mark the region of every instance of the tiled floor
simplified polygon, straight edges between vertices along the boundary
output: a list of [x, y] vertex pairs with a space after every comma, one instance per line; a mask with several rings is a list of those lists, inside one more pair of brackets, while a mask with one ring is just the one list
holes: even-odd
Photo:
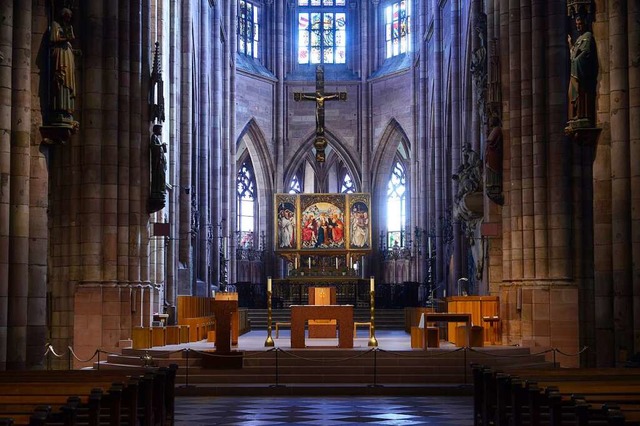
[[451, 397], [447, 396], [413, 397], [400, 396], [396, 397], [377, 397], [180, 397], [176, 398], [176, 426], [217, 425], [282, 425], [286, 424], [301, 425], [359, 425], [363, 424], [380, 425], [422, 425], [467, 426], [473, 424], [473, 404], [472, 397]]

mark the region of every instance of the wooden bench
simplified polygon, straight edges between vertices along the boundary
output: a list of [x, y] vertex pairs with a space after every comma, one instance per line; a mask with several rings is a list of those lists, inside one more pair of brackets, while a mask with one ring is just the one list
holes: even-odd
[[640, 370], [611, 368], [605, 369], [515, 369], [504, 371], [496, 371], [490, 368], [473, 365], [474, 385], [474, 423], [481, 425], [530, 424], [535, 425], [544, 423], [554, 426], [569, 422], [576, 425], [597, 424], [620, 425], [640, 422]]
[[122, 370], [20, 371], [0, 371], [0, 417], [13, 419], [15, 424], [91, 424], [130, 425], [139, 424], [146, 425], [173, 423], [175, 402], [175, 379], [177, 367], [174, 363], [171, 367]]

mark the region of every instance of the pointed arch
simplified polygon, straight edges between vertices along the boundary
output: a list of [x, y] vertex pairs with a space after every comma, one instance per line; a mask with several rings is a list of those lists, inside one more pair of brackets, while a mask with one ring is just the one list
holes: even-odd
[[397, 120], [391, 119], [384, 131], [374, 155], [371, 168], [373, 173], [372, 188], [374, 193], [384, 193], [386, 190], [387, 181], [397, 152], [400, 152], [406, 170], [407, 169], [410, 150], [409, 140], [406, 133]]
[[362, 182], [360, 163], [354, 157], [345, 147], [333, 133], [326, 131], [325, 136], [328, 143], [326, 154], [326, 161], [323, 163], [316, 163], [314, 151], [313, 153], [315, 133], [310, 133], [305, 140], [292, 155], [289, 163], [284, 171], [284, 186], [288, 188], [288, 183], [298, 171], [302, 164], [308, 163], [314, 172], [317, 187], [326, 189], [328, 185], [329, 172], [340, 163], [347, 169], [357, 188], [361, 188]]
[[256, 185], [256, 199], [258, 211], [267, 213], [257, 215], [255, 235], [259, 235], [262, 230], [269, 239], [269, 224], [273, 221], [272, 214], [271, 204], [274, 191], [274, 183], [273, 179], [275, 168], [264, 134], [253, 117], [245, 126], [239, 136], [236, 142], [236, 169], [239, 171], [243, 163], [250, 157], [253, 168], [253, 175]]

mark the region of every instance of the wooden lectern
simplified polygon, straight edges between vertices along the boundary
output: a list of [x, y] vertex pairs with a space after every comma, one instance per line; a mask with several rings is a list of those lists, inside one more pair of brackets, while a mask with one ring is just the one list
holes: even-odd
[[230, 353], [232, 344], [237, 345], [239, 332], [238, 321], [238, 297], [237, 293], [217, 293], [213, 304], [213, 308], [216, 321], [216, 336], [215, 341], [216, 351], [220, 353]]

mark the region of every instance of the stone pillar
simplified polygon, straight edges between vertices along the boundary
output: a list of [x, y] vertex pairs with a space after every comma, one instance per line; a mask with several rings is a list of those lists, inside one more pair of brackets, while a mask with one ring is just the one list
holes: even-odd
[[[223, 62], [223, 50], [220, 42], [215, 42], [212, 47], [213, 54], [212, 63], [213, 70], [212, 81], [212, 95], [213, 99], [212, 112], [214, 119], [212, 126], [212, 157], [210, 162], [212, 174], [212, 181], [211, 206], [213, 232], [212, 253], [211, 259], [213, 275], [212, 279], [217, 284], [220, 276], [220, 243], [222, 235], [220, 227], [218, 226], [223, 216], [222, 205], [222, 196], [224, 185], [224, 180], [222, 172], [223, 156], [223, 119], [222, 121], [223, 107], [222, 103], [223, 97], [223, 85], [222, 80], [224, 67]], [[214, 7], [212, 33], [220, 33], [221, 29], [220, 17], [222, 4], [216, 4]]]
[[26, 355], [28, 316], [29, 276], [29, 247], [30, 199], [30, 161], [31, 103], [31, 2], [21, 2], [13, 8], [13, 32], [11, 113], [10, 200], [9, 223], [9, 270], [7, 356], [7, 369], [22, 369], [26, 367]]
[[632, 352], [636, 353], [640, 351], [640, 164], [637, 160], [640, 156], [640, 127], [636, 124], [640, 122], [640, 24], [640, 2], [629, 1], [627, 5], [628, 52], [629, 72], [629, 88], [628, 92], [629, 106], [629, 123], [637, 123], [629, 126], [630, 154], [631, 197], [632, 242], [631, 240], [632, 260], [633, 310], [634, 314], [633, 323], [635, 347]]
[[101, 96], [102, 100], [101, 105], [104, 125], [99, 139], [93, 143], [99, 143], [101, 152], [100, 157], [102, 161], [102, 175], [99, 183], [102, 187], [101, 210], [102, 220], [100, 224], [103, 242], [102, 247], [102, 261], [98, 268], [102, 268], [103, 272], [102, 279], [106, 282], [115, 282], [118, 277], [117, 269], [118, 263], [117, 249], [118, 231], [118, 207], [121, 196], [118, 191], [118, 172], [119, 130], [120, 126], [119, 115], [119, 35], [118, 2], [112, 2], [106, 1], [104, 7], [103, 70], [103, 83]]
[[[131, 161], [130, 157], [131, 135], [131, 81], [129, 77], [132, 65], [131, 56], [132, 52], [131, 23], [131, 2], [119, 2], [120, 7], [118, 14], [119, 24], [118, 53], [119, 57], [118, 64], [118, 78], [119, 84], [117, 117], [118, 121], [117, 172], [117, 192], [118, 196], [117, 211], [117, 241], [116, 245], [117, 261], [117, 281], [126, 282], [129, 276], [129, 228], [128, 224], [130, 204], [130, 173]], [[128, 333], [121, 338], [129, 338]]]
[[431, 10], [433, 14], [433, 35], [428, 43], [432, 46], [427, 48], [431, 54], [430, 61], [435, 71], [432, 76], [433, 83], [432, 104], [432, 110], [431, 114], [432, 120], [431, 127], [433, 134], [432, 141], [434, 162], [433, 163], [435, 179], [434, 181], [435, 217], [439, 229], [436, 232], [436, 260], [436, 276], [440, 285], [444, 285], [442, 291], [447, 290], [448, 294], [452, 294], [449, 290], [448, 283], [444, 281], [445, 271], [448, 266], [444, 244], [443, 232], [441, 219], [445, 219], [446, 209], [444, 197], [444, 155], [442, 122], [443, 118], [443, 87], [442, 63], [443, 59], [442, 42], [442, 15], [438, 0], [431, 0]]
[[0, 370], [6, 370], [7, 351], [9, 276], [10, 228], [9, 224], [10, 210], [10, 185], [11, 123], [10, 119], [12, 98], [11, 93], [12, 86], [11, 67], [13, 55], [12, 47], [13, 41], [13, 0], [0, 0], [0, 52]]
[[[236, 267], [236, 255], [237, 241], [235, 237], [235, 232], [237, 228], [237, 194], [236, 177], [237, 173], [236, 158], [236, 136], [235, 132], [236, 124], [236, 94], [235, 90], [236, 82], [236, 63], [235, 59], [237, 38], [232, 36], [229, 40], [229, 55], [226, 59], [228, 65], [225, 66], [229, 73], [229, 94], [226, 98], [229, 111], [228, 127], [229, 131], [229, 150], [227, 151], [229, 159], [228, 185], [229, 191], [229, 199], [228, 212], [227, 216], [230, 220], [228, 232], [230, 237], [229, 258], [228, 270], [229, 272], [228, 281], [235, 284], [237, 282]], [[237, 2], [230, 2], [230, 11], [229, 34], [236, 34]]]
[[509, 101], [509, 120], [510, 136], [508, 140], [510, 147], [510, 161], [511, 173], [509, 183], [509, 196], [511, 247], [511, 275], [504, 277], [511, 281], [521, 281], [523, 277], [523, 235], [522, 230], [523, 226], [522, 219], [523, 212], [522, 207], [522, 149], [521, 126], [521, 88], [521, 63], [520, 52], [521, 48], [520, 21], [520, 0], [509, 0], [509, 28], [508, 32], [509, 58], [509, 66], [510, 72], [507, 81], [510, 88]]
[[[31, 136], [30, 197], [29, 232], [30, 236], [29, 251], [29, 296], [27, 342], [27, 367], [43, 365], [43, 357], [42, 347], [47, 341], [48, 336], [47, 319], [47, 297], [49, 233], [49, 219], [48, 215], [49, 203], [49, 172], [47, 162], [48, 148], [40, 145], [39, 134], [36, 130], [31, 130]], [[32, 46], [39, 43], [45, 35], [48, 21], [45, 6], [34, 8], [31, 19], [33, 24], [31, 40]], [[31, 64], [38, 63], [39, 58], [44, 59], [44, 52], [31, 48]], [[41, 125], [41, 114], [33, 114], [31, 121], [31, 129]], [[30, 77], [32, 82], [40, 78], [41, 70], [32, 67]]]
[[609, 19], [610, 55], [609, 59], [611, 112], [610, 121], [611, 143], [611, 212], [612, 224], [611, 231], [612, 255], [613, 315], [615, 339], [614, 346], [618, 362], [624, 362], [632, 353], [634, 347], [633, 334], [633, 292], [631, 272], [631, 222], [630, 163], [639, 159], [630, 159], [629, 132], [629, 107], [628, 86], [629, 88], [626, 2], [609, 2], [608, 7]]
[[191, 91], [193, 84], [192, 68], [193, 64], [192, 36], [193, 14], [191, 2], [184, 2], [181, 10], [182, 14], [181, 27], [181, 41], [180, 50], [182, 54], [180, 77], [182, 84], [181, 97], [178, 101], [180, 132], [180, 146], [179, 185], [181, 189], [178, 202], [179, 208], [179, 245], [178, 260], [179, 264], [178, 277], [179, 294], [192, 294], [193, 274], [191, 267], [191, 260], [192, 250], [191, 246], [192, 196], [194, 190], [191, 179], [192, 173], [191, 161], [192, 161], [193, 128], [192, 111], [193, 95]]
[[[534, 163], [533, 156], [533, 141], [534, 137], [532, 125], [532, 55], [534, 51], [532, 47], [533, 36], [531, 30], [532, 19], [531, 0], [520, 0], [520, 46], [514, 54], [513, 58], [519, 63], [520, 71], [520, 89], [518, 94], [520, 105], [519, 127], [520, 131], [520, 189], [519, 194], [521, 198], [520, 217], [517, 221], [521, 221], [521, 234], [522, 276], [523, 280], [531, 280], [536, 279], [534, 247], [536, 243], [534, 233], [534, 197], [533, 174]], [[517, 147], [517, 142], [514, 137], [512, 141]]]

